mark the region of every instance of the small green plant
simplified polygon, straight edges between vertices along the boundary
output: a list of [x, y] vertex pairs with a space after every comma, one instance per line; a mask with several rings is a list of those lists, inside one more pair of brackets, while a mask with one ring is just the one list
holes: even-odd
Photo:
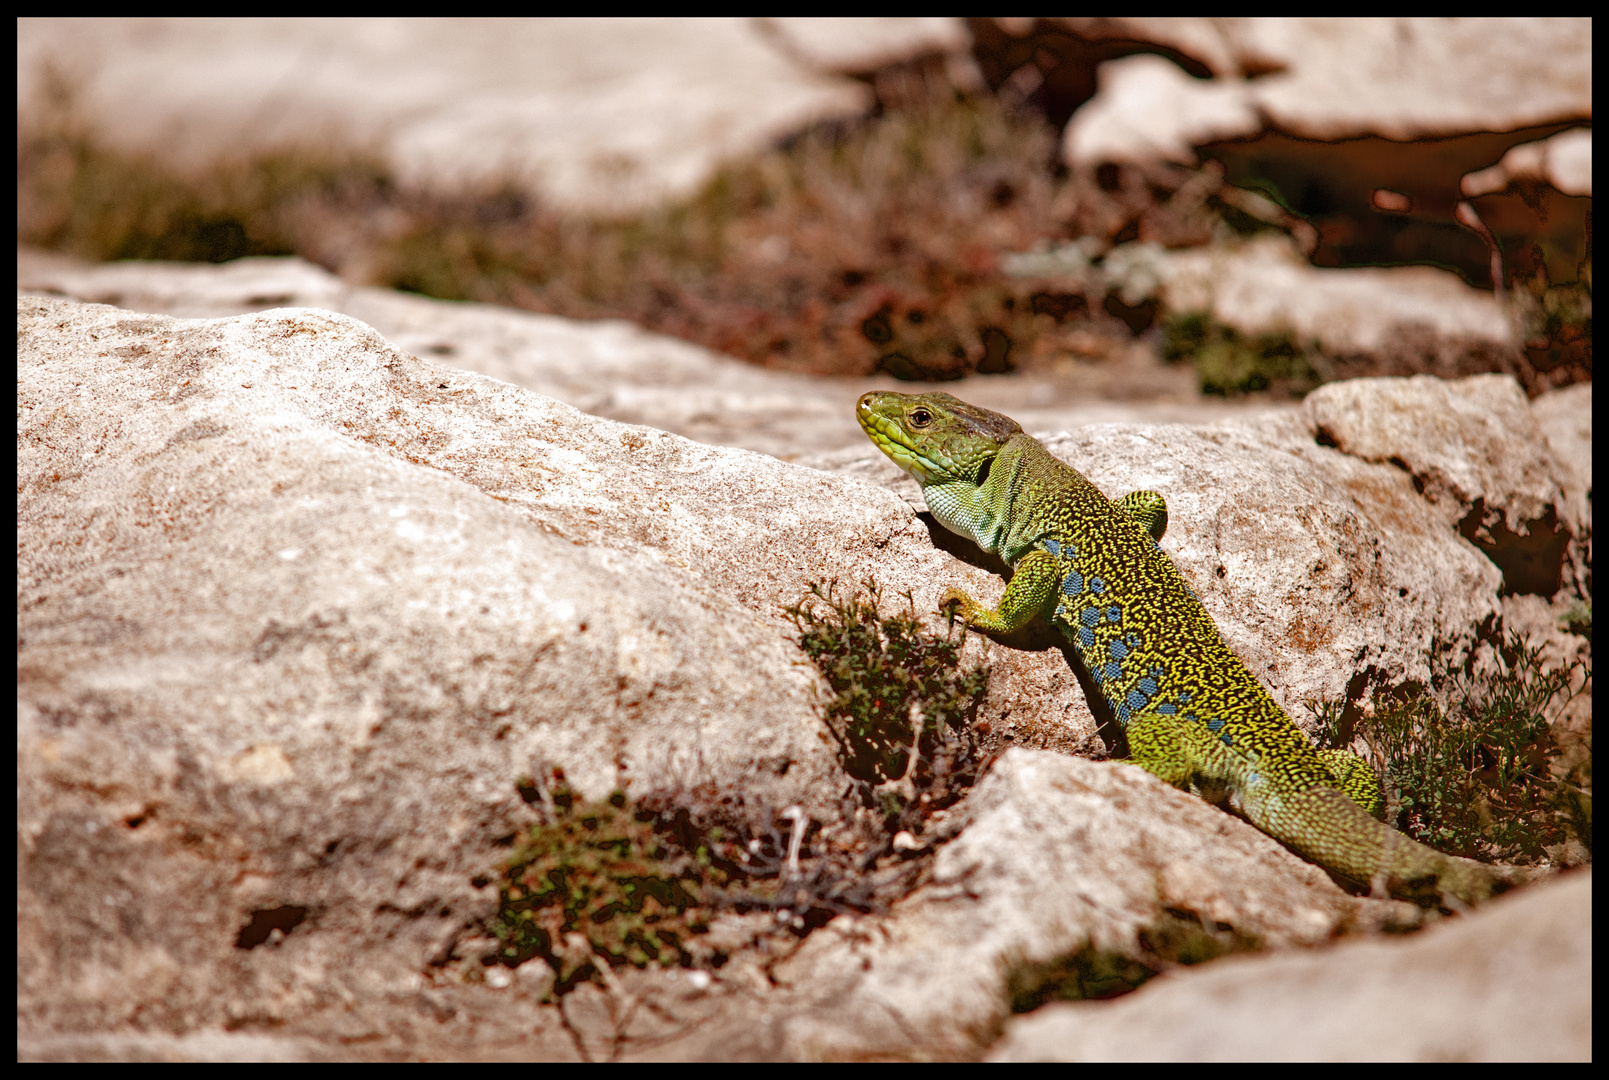
[[1188, 313], [1169, 318], [1163, 326], [1162, 356], [1170, 364], [1190, 360], [1195, 366], [1203, 393], [1229, 397], [1249, 392], [1273, 390], [1299, 396], [1316, 387], [1322, 381], [1314, 367], [1313, 357], [1297, 345], [1288, 334], [1245, 335], [1203, 313]]
[[1102, 1000], [1128, 994], [1157, 975], [1174, 967], [1198, 964], [1234, 953], [1261, 951], [1263, 941], [1256, 935], [1226, 926], [1206, 927], [1199, 919], [1162, 910], [1150, 924], [1139, 928], [1134, 945], [1127, 949], [1099, 949], [1088, 943], [1061, 957], [1042, 962], [1023, 962], [1011, 966], [1006, 972], [1006, 989], [1012, 1012], [1025, 1014], [1053, 1000]]
[[1589, 600], [1576, 598], [1559, 620], [1560, 629], [1584, 638], [1590, 643], [1592, 627], [1592, 608]]
[[800, 631], [800, 644], [827, 677], [837, 695], [828, 708], [828, 725], [856, 784], [833, 822], [816, 822], [801, 808], [744, 807], [741, 794], [676, 789], [633, 800], [619, 790], [603, 801], [583, 802], [565, 785], [562, 770], [520, 781], [519, 791], [546, 819], [522, 836], [500, 874], [500, 907], [487, 928], [499, 945], [483, 962], [513, 967], [539, 956], [556, 971], [555, 992], [563, 994], [584, 980], [609, 982], [608, 968], [721, 962], [697, 942], [715, 911], [768, 911], [776, 916], [776, 929], [803, 935], [845, 911], [875, 911], [903, 892], [925, 845], [895, 839], [962, 796], [986, 764], [970, 725], [987, 689], [986, 671], [958, 669], [962, 632], [927, 633], [913, 613], [881, 618], [877, 584], [867, 582], [869, 599], [838, 600], [831, 585], [813, 584], [811, 594], [826, 607], [805, 601], [786, 611]]
[[[551, 793], [552, 821], [534, 827], [519, 841], [500, 882], [500, 905], [490, 929], [500, 943], [495, 959], [510, 968], [540, 956], [559, 974], [561, 989], [594, 974], [598, 960], [615, 965], [676, 965], [688, 962], [687, 941], [707, 928], [708, 911], [701, 901], [709, 884], [724, 884], [726, 875], [706, 858], [680, 850], [655, 831], [656, 814], [636, 808], [620, 790], [602, 801], [578, 803], [559, 775]], [[583, 959], [567, 948], [567, 935], [580, 933], [591, 947]]]
[[1547, 242], [1534, 246], [1529, 261], [1534, 263], [1529, 273], [1517, 267], [1508, 292], [1508, 315], [1518, 331], [1527, 360], [1518, 373], [1529, 394], [1534, 395], [1575, 380], [1581, 372], [1590, 373], [1592, 349], [1592, 263], [1589, 238], [1586, 254], [1575, 268], [1575, 279], [1558, 282], [1550, 281], [1549, 264], [1562, 261], [1543, 252], [1556, 244]]
[[769, 912], [769, 932], [803, 937], [841, 913], [878, 911], [906, 891], [923, 852], [898, 849], [891, 840], [900, 824], [856, 813], [859, 803], [846, 798], [834, 821], [819, 821], [797, 805], [776, 812], [763, 805], [747, 805], [742, 793], [704, 787], [661, 789], [634, 800], [621, 790], [600, 801], [583, 801], [565, 784], [563, 770], [555, 768], [518, 782], [519, 795], [538, 809], [544, 819], [519, 836], [497, 875], [500, 900], [497, 911], [481, 927], [497, 944], [479, 963], [513, 968], [538, 957], [555, 971], [553, 992], [563, 996], [585, 981], [616, 989], [611, 971], [633, 965], [722, 967], [730, 945], [712, 946], [704, 938], [711, 919], [720, 913]]
[[827, 727], [839, 746], [845, 771], [868, 785], [883, 786], [877, 797], [885, 814], [897, 815], [915, 800], [930, 812], [952, 803], [977, 776], [982, 762], [971, 724], [987, 691], [988, 675], [982, 667], [961, 671], [958, 660], [965, 629], [957, 633], [953, 622], [943, 637], [924, 630], [908, 592], [905, 615], [880, 615], [880, 587], [867, 580], [864, 599], [858, 593], [840, 601], [833, 583], [815, 583], [809, 588], [821, 605], [804, 602], [784, 610], [799, 630], [799, 645], [821, 672], [836, 696], [827, 705]]
[[[1457, 669], [1441, 659], [1433, 662], [1430, 688], [1373, 696], [1356, 725], [1378, 770], [1382, 768], [1388, 794], [1388, 819], [1406, 833], [1438, 849], [1472, 857], [1524, 863], [1562, 857], [1573, 839], [1591, 851], [1590, 742], [1561, 747], [1556, 721], [1569, 701], [1590, 686], [1590, 660], [1582, 659], [1551, 668], [1544, 664], [1541, 651], [1513, 634], [1496, 646], [1491, 670], [1476, 672], [1470, 662]], [[1343, 725], [1341, 701], [1312, 703], [1334, 742]]]

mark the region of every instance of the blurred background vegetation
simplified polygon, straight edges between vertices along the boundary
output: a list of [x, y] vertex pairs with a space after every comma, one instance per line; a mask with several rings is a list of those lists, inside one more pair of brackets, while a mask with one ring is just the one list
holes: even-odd
[[[303, 151], [218, 165], [202, 176], [177, 174], [159, 160], [110, 151], [79, 117], [69, 80], [49, 86], [50, 108], [18, 131], [18, 241], [93, 260], [140, 259], [220, 262], [253, 255], [299, 255], [348, 281], [577, 318], [617, 317], [767, 367], [807, 373], [940, 380], [1113, 359], [1142, 334], [1172, 363], [1195, 363], [1203, 392], [1299, 394], [1333, 377], [1413, 371], [1414, 358], [1379, 366], [1322, 356], [1303, 342], [1243, 337], [1195, 312], [1168, 312], [1069, 276], [1011, 266], [1014, 253], [1054, 252], [1074, 241], [1091, 261], [1132, 239], [1177, 249], [1274, 229], [1317, 238], [1321, 265], [1433, 261], [1489, 288], [1486, 251], [1472, 236], [1436, 233], [1417, 256], [1400, 230], [1375, 235], [1336, 218], [1334, 199], [1298, 168], [1227, 146], [1198, 170], [1169, 166], [1106, 168], [1078, 177], [1061, 164], [1060, 128], [1093, 87], [1072, 78], [1106, 57], [1051, 58], [1038, 85], [1024, 86], [1020, 40], [979, 35], [977, 57], [987, 85], [961, 91], [937, 67], [912, 64], [869, 76], [878, 104], [863, 120], [818, 126], [755, 158], [727, 166], [691, 199], [618, 220], [563, 214], [510, 187], [445, 195], [401, 187], [375, 154]], [[1511, 262], [1508, 301], [1525, 343], [1521, 358], [1467, 357], [1422, 367], [1443, 375], [1514, 369], [1529, 393], [1590, 378], [1590, 208], [1585, 239], [1556, 252], [1537, 245]]]

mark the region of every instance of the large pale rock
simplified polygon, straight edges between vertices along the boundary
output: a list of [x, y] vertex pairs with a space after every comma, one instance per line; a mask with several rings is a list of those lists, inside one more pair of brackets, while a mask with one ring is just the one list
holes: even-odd
[[75, 119], [114, 147], [197, 170], [240, 156], [299, 148], [338, 156], [375, 152], [402, 178], [432, 188], [511, 185], [570, 209], [624, 213], [696, 190], [720, 165], [815, 123], [861, 115], [871, 104], [868, 89], [836, 72], [927, 53], [965, 50], [966, 31], [952, 20], [882, 20], [812, 29], [740, 19], [363, 19], [338, 21], [287, 19], [26, 19], [18, 26], [19, 118], [27, 126], [61, 103], [51, 97], [51, 79], [71, 96]]
[[757, 1025], [721, 1024], [705, 1037], [736, 1052], [807, 1058], [859, 1058], [888, 1055], [940, 1058], [976, 1055], [1009, 1014], [1008, 977], [1020, 965], [1051, 963], [1085, 946], [1145, 958], [1142, 931], [1156, 927], [1162, 909], [1216, 928], [1232, 928], [1274, 947], [1320, 944], [1344, 929], [1417, 916], [1409, 904], [1349, 898], [1326, 876], [1250, 826], [1170, 787], [1135, 766], [1093, 763], [1042, 752], [1010, 750], [969, 798], [970, 825], [938, 853], [924, 884], [882, 919], [836, 919], [770, 971], [783, 996]]
[[1054, 1004], [1011, 1023], [989, 1061], [1288, 1061], [1343, 1062], [1404, 1061], [1590, 1061], [1592, 1056], [1592, 889], [1590, 869], [1506, 898], [1459, 921], [1431, 928], [1413, 938], [1344, 942], [1325, 952], [1291, 951], [1275, 957], [1238, 958], [1167, 974], [1118, 1001]]
[[[34, 249], [18, 247], [18, 288], [153, 313], [192, 317], [220, 317], [280, 307], [315, 307], [352, 315], [410, 353], [485, 375], [558, 399], [594, 415], [658, 428], [716, 445], [754, 450], [787, 460], [813, 459], [819, 468], [844, 447], [859, 452], [868, 445], [854, 417], [854, 402], [865, 391], [924, 389], [883, 376], [865, 379], [820, 379], [761, 369], [716, 352], [615, 320], [580, 321], [513, 310], [493, 305], [442, 301], [390, 290], [353, 286], [298, 258], [246, 258], [219, 265], [133, 261], [93, 264]], [[1088, 397], [1082, 372], [1062, 381], [1034, 378], [973, 380], [960, 392], [971, 400], [1005, 412], [1038, 429], [1102, 422], [1197, 422], [1254, 412], [1293, 410], [1295, 406], [1200, 398], [1189, 375], [1182, 380], [1186, 393], [1117, 401]]]
[[[795, 948], [750, 926], [731, 963], [697, 982], [655, 971], [546, 1005], [540, 970], [477, 986], [446, 982], [431, 967], [490, 905], [474, 883], [531, 815], [513, 786], [545, 760], [589, 791], [703, 783], [732, 798], [829, 815], [842, 785], [781, 608], [815, 580], [876, 578], [927, 613], [948, 584], [994, 598], [1001, 570], [912, 513], [920, 494], [871, 446], [832, 457], [836, 475], [593, 417], [504, 383], [408, 355], [352, 317], [301, 309], [198, 322], [19, 296], [19, 1053], [29, 1057], [209, 1059], [399, 1056], [938, 1056], [981, 1053], [1007, 1016], [1006, 971], [1025, 961], [1054, 961], [1088, 941], [1123, 952], [1164, 909], [1192, 913], [1284, 946], [1415, 916], [1401, 905], [1347, 898], [1318, 870], [1239, 821], [1132, 768], [1012, 749], [937, 834], [950, 836], [910, 896], [886, 914], [836, 920]], [[1047, 444], [1111, 495], [1149, 486], [1170, 500], [1167, 549], [1249, 667], [1301, 721], [1308, 694], [1354, 692], [1350, 675], [1416, 679], [1428, 649], [1471, 645], [1494, 631], [1499, 574], [1394, 460], [1436, 462], [1470, 452], [1525, 462], [1535, 440], [1590, 447], [1590, 394], [1542, 398], [1543, 430], [1503, 396], [1452, 384], [1459, 405], [1376, 387], [1380, 401], [1337, 413], [1380, 446], [1321, 445], [1305, 412], [1202, 427], [1112, 426], [1046, 436]], [[647, 334], [488, 313], [367, 293], [330, 300], [386, 313], [415, 351], [459, 360], [463, 340], [500, 341], [508, 360], [578, 351], [579, 363], [627, 380]], [[1069, 663], [1050, 641], [995, 643], [970, 635], [966, 655], [994, 665], [984, 716], [999, 743], [1105, 753]], [[235, 281], [236, 297], [319, 294], [323, 279], [283, 266], [278, 286]], [[1388, 402], [1406, 417], [1398, 432], [1354, 418]], [[1467, 491], [1497, 492], [1508, 474], [1494, 468]]]
[[1482, 374], [1448, 383], [1425, 375], [1404, 379], [1358, 379], [1325, 385], [1308, 396], [1303, 406], [1317, 438], [1365, 461], [1388, 462], [1405, 471], [1431, 507], [1481, 549], [1504, 573], [1504, 591], [1552, 595], [1562, 584], [1567, 547], [1586, 527], [1586, 507], [1563, 490], [1572, 471], [1555, 455], [1522, 391], [1512, 377]]
[[[1285, 18], [1166, 20], [1120, 19], [1097, 34], [1162, 41], [1207, 64], [1221, 77], [1194, 80], [1173, 63], [1142, 53], [1103, 64], [1097, 95], [1075, 113], [1064, 135], [1064, 153], [1070, 165], [1090, 168], [1103, 162], [1194, 161], [1193, 147], [1232, 138], [1251, 138], [1269, 128], [1305, 139], [1335, 140], [1374, 135], [1399, 142], [1478, 131], [1500, 132], [1591, 116], [1591, 23], [1587, 19], [1513, 18], [1470, 19], [1289, 17]], [[1089, 34], [1074, 18], [1071, 29]]]
[[1592, 114], [1592, 22], [1585, 18], [1396, 18], [1298, 17], [1277, 19], [1246, 19], [1235, 27], [1249, 38], [1248, 50], [1285, 65], [1285, 70], [1254, 81], [1256, 102], [1280, 129], [1308, 137], [1335, 139], [1370, 133], [1401, 141], [1465, 131], [1504, 131]]
[[1247, 334], [1287, 333], [1299, 344], [1315, 343], [1330, 354], [1378, 354], [1392, 347], [1407, 329], [1425, 331], [1434, 338], [1470, 341], [1488, 346], [1512, 346], [1515, 332], [1492, 293], [1467, 286], [1456, 274], [1430, 267], [1322, 268], [1310, 265], [1284, 236], [1266, 236], [1241, 245], [1223, 245], [1169, 252], [1150, 246], [1121, 254], [1114, 265], [1130, 276], [1150, 275], [1169, 311], [1211, 313], [1216, 320]]
[[[336, 995], [404, 984], [488, 902], [470, 881], [501, 858], [495, 842], [531, 819], [513, 785], [546, 763], [563, 766], [583, 793], [700, 784], [761, 804], [801, 803], [819, 817], [840, 785], [807, 676], [777, 614], [814, 575], [852, 577], [897, 533], [920, 539], [899, 501], [853, 481], [585, 416], [546, 398], [402, 354], [360, 323], [324, 312], [284, 311], [213, 322], [189, 322], [51, 300], [19, 298], [19, 822], [20, 988], [30, 1023], [115, 1024], [137, 1015], [170, 1027], [284, 1013]], [[262, 919], [290, 920], [291, 951], [236, 949], [237, 935]]]

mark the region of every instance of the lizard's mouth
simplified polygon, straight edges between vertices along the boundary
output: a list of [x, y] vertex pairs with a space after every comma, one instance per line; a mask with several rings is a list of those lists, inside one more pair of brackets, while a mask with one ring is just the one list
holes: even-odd
[[912, 475], [919, 483], [926, 484], [930, 477], [942, 470], [936, 463], [922, 456], [911, 444], [906, 433], [897, 422], [877, 412], [864, 398], [857, 407], [857, 419], [871, 441], [901, 468]]

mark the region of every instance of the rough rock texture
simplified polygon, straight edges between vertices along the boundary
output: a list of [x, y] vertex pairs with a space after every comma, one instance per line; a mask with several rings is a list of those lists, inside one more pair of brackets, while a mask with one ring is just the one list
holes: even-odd
[[[481, 304], [443, 301], [382, 289], [350, 286], [325, 270], [296, 258], [247, 258], [220, 265], [130, 261], [94, 264], [34, 249], [18, 247], [18, 288], [158, 314], [211, 318], [289, 306], [321, 308], [357, 317], [406, 351], [556, 398], [595, 416], [652, 426], [707, 443], [755, 450], [788, 460], [817, 459], [847, 447], [857, 455], [866, 444], [853, 415], [854, 401], [867, 390], [912, 388], [885, 376], [867, 379], [816, 379], [752, 367], [730, 357], [617, 320], [577, 321]], [[965, 392], [978, 403], [1006, 412], [1037, 430], [1099, 422], [1194, 423], [1252, 412], [1293, 411], [1294, 406], [1201, 399], [1191, 374], [1175, 367], [1175, 391], [1140, 400], [1091, 400], [1083, 375], [1059, 382], [1035, 378], [991, 379], [970, 383]]]
[[969, 798], [970, 824], [937, 854], [928, 882], [883, 920], [836, 920], [771, 972], [774, 981], [811, 1005], [802, 1016], [782, 1019], [767, 1037], [778, 1039], [790, 1057], [893, 1055], [914, 1044], [933, 1057], [967, 1055], [1007, 1017], [1007, 977], [1015, 966], [1054, 961], [1085, 945], [1137, 954], [1139, 933], [1157, 922], [1159, 909], [1234, 929], [1276, 947], [1316, 944], [1341, 931], [1415, 916], [1408, 904], [1348, 898], [1323, 874], [1256, 830], [1164, 784], [1135, 766], [1097, 764], [1043, 752], [1011, 750]]
[[[1449, 383], [1426, 375], [1403, 379], [1357, 379], [1323, 386], [1308, 396], [1303, 406], [1318, 440], [1368, 462], [1389, 462], [1407, 473], [1424, 499], [1488, 556], [1504, 574], [1504, 592], [1551, 595], [1559, 589], [1567, 570], [1573, 580], [1584, 580], [1586, 553], [1575, 541], [1588, 531], [1586, 500], [1565, 492], [1574, 472], [1557, 457], [1516, 381], [1506, 376], [1482, 374]], [[1573, 544], [1577, 548], [1573, 567], [1565, 553]]]
[[[773, 548], [764, 530], [731, 508], [754, 503], [759, 475], [723, 478], [709, 456], [744, 456], [606, 422], [578, 446], [574, 410], [477, 377], [408, 358], [351, 319], [308, 311], [196, 324], [59, 302], [20, 301], [19, 492], [19, 770], [24, 909], [61, 915], [21, 976], [80, 1018], [114, 1023], [139, 1014], [187, 1027], [234, 1008], [240, 980], [290, 978], [232, 963], [235, 937], [257, 912], [298, 908], [318, 929], [310, 962], [330, 970], [292, 993], [317, 995], [379, 969], [345, 970], [353, 947], [391, 953], [416, 966], [478, 901], [469, 879], [486, 867], [492, 842], [527, 819], [513, 785], [545, 762], [563, 765], [581, 790], [598, 797], [625, 776], [640, 785], [710, 783], [780, 805], [830, 798], [835, 770], [813, 709], [811, 685], [780, 634], [721, 589], [704, 589], [712, 538]], [[689, 469], [736, 504], [705, 498], [693, 510], [668, 488]], [[781, 561], [755, 558], [744, 592], [775, 590]], [[639, 483], [605, 483], [598, 466], [610, 460], [638, 470]], [[648, 505], [666, 520], [620, 521], [617, 505]], [[810, 559], [809, 525], [790, 530], [795, 557]], [[614, 543], [595, 543], [599, 516], [620, 527]], [[175, 912], [174, 895], [207, 897], [207, 903]], [[864, 499], [825, 499], [856, 515]]]
[[[560, 764], [586, 793], [704, 783], [732, 798], [828, 816], [843, 784], [781, 609], [815, 580], [876, 578], [927, 613], [948, 584], [993, 597], [999, 573], [912, 514], [902, 475], [870, 446], [833, 458], [841, 476], [590, 416], [523, 389], [410, 355], [351, 317], [304, 308], [192, 321], [34, 296], [18, 296], [18, 892], [19, 1054], [27, 1058], [145, 1060], [432, 1058], [978, 1056], [1006, 1021], [1008, 972], [1090, 943], [1131, 955], [1142, 927], [1175, 910], [1284, 948], [1421, 917], [1403, 904], [1357, 899], [1250, 827], [1131, 768], [1063, 756], [1105, 752], [1066, 659], [1046, 641], [1011, 648], [972, 635], [966, 649], [995, 670], [984, 712], [999, 742], [1064, 751], [1008, 750], [972, 796], [916, 842], [921, 887], [887, 913], [839, 919], [799, 943], [759, 915], [722, 922], [734, 959], [719, 971], [622, 973], [615, 982], [546, 1001], [553, 974], [534, 964], [468, 984], [436, 965], [495, 900], [473, 882], [501, 860], [506, 839], [534, 817], [514, 787], [543, 763]], [[1410, 678], [1429, 647], [1467, 648], [1497, 630], [1499, 573], [1413, 481], [1460, 456], [1490, 463], [1459, 478], [1456, 497], [1507, 508], [1590, 489], [1590, 393], [1570, 390], [1530, 404], [1495, 381], [1467, 380], [1429, 398], [1411, 380], [1381, 380], [1325, 405], [1331, 443], [1306, 412], [1202, 427], [1106, 426], [1046, 438], [1110, 494], [1152, 486], [1171, 502], [1167, 547], [1235, 647], [1300, 721], [1306, 692], [1350, 690], [1349, 671]], [[653, 362], [653, 342], [614, 326], [591, 338], [553, 325], [553, 352], [619, 338], [618, 371]], [[415, 340], [454, 348], [471, 306], [411, 307]], [[1418, 411], [1401, 429], [1365, 420]], [[1453, 981], [1445, 993], [1461, 1001], [1481, 984]], [[527, 324], [505, 324], [510, 350]]]
[[1592, 1057], [1592, 871], [1585, 870], [1506, 899], [1455, 923], [1436, 927], [1408, 940], [1349, 941], [1324, 952], [1289, 952], [1274, 958], [1230, 958], [1206, 967], [1176, 971], [1115, 1002], [1052, 1005], [1010, 1024], [1006, 1036], [988, 1057], [992, 1061], [1422, 1061], [1590, 1061]]

